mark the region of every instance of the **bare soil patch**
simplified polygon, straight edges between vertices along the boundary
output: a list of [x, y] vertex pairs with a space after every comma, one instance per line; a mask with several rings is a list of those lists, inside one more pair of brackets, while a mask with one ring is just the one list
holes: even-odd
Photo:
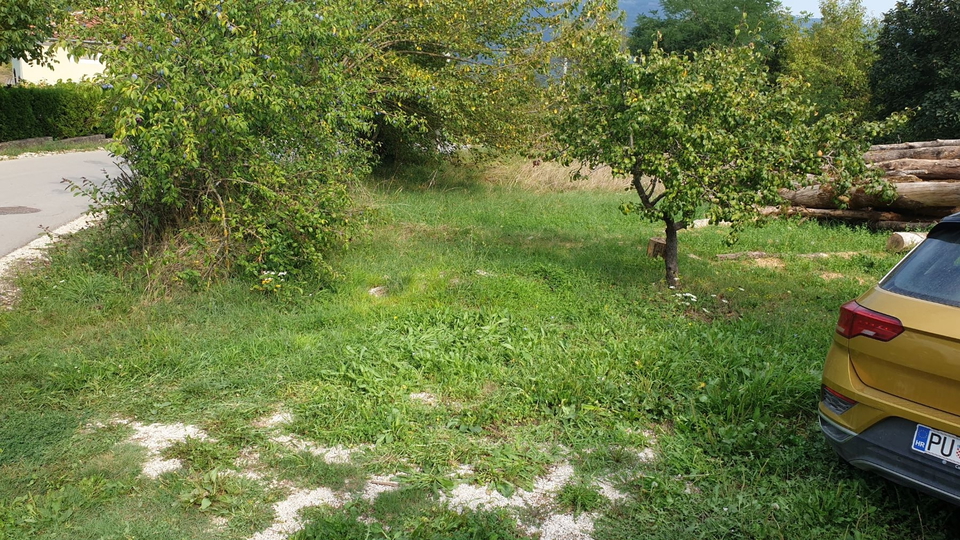
[[754, 262], [757, 267], [762, 268], [775, 269], [779, 270], [785, 268], [785, 263], [781, 259], [774, 257], [764, 257], [762, 258], [754, 259]]

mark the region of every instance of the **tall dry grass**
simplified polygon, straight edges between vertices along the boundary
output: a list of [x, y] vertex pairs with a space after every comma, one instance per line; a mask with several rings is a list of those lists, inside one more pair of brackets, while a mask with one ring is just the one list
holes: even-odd
[[625, 178], [617, 178], [612, 175], [609, 166], [591, 170], [584, 168], [580, 170], [581, 178], [576, 176], [577, 166], [564, 166], [554, 162], [543, 162], [532, 160], [513, 159], [495, 163], [486, 168], [483, 176], [485, 181], [495, 185], [518, 188], [537, 193], [580, 191], [600, 191], [613, 192], [631, 189], [629, 180]]

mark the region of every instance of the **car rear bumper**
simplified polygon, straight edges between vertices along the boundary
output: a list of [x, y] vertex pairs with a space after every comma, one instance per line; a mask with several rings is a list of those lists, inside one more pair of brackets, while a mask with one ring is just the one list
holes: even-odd
[[894, 482], [960, 505], [960, 467], [910, 450], [917, 424], [902, 418], [890, 417], [875, 424], [858, 435], [839, 425], [820, 412], [820, 424], [826, 440], [841, 458], [858, 468], [874, 472]]

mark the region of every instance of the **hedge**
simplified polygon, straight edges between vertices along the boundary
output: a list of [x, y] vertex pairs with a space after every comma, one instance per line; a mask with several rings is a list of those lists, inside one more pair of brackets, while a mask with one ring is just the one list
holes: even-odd
[[54, 86], [24, 86], [0, 87], [0, 142], [39, 137], [67, 138], [106, 133], [110, 128], [104, 117], [104, 91], [98, 86], [87, 83], [60, 83]]

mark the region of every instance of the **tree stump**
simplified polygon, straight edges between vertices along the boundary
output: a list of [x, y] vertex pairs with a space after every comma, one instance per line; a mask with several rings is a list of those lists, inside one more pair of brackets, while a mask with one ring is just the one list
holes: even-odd
[[649, 239], [647, 250], [648, 257], [655, 258], [663, 258], [666, 250], [666, 242], [665, 238], [659, 237], [654, 237]]

